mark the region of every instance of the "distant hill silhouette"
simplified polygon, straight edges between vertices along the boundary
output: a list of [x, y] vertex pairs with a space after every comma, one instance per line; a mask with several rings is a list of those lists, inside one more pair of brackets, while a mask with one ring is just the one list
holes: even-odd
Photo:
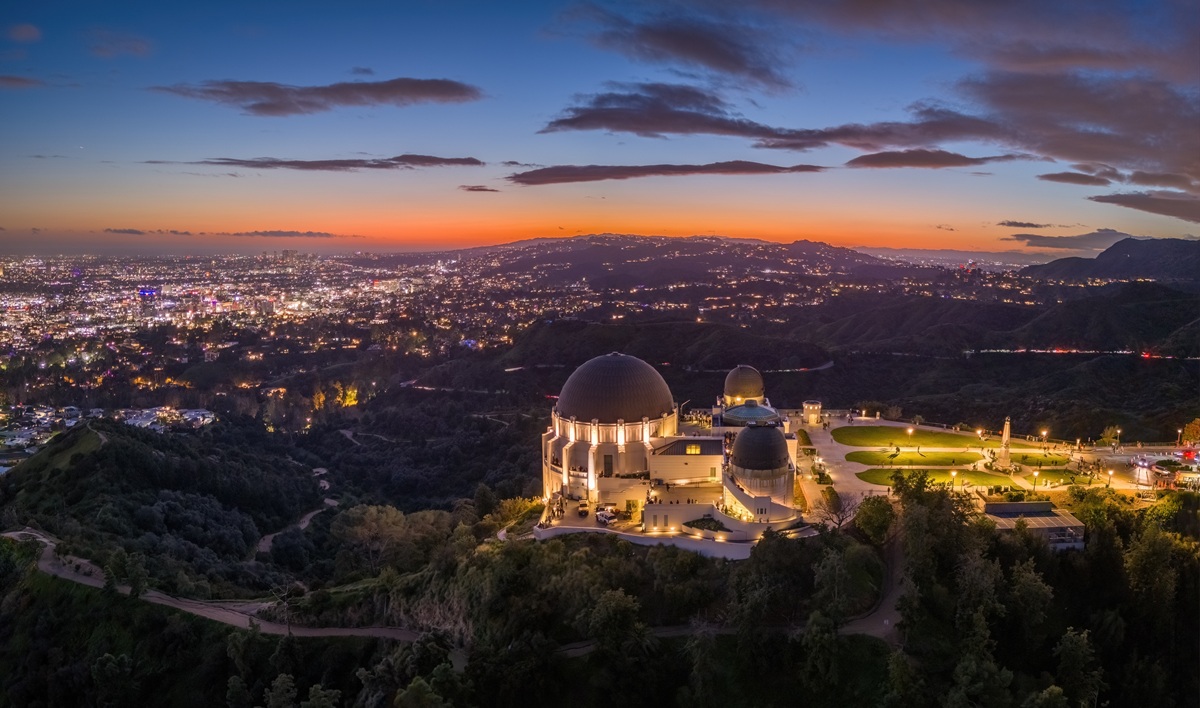
[[858, 309], [845, 316], [813, 328], [805, 338], [827, 347], [842, 349], [858, 349], [885, 352], [955, 353], [981, 346], [997, 331], [1006, 331], [1022, 326], [1038, 314], [1033, 308], [1013, 305], [919, 297], [898, 300], [890, 300], [876, 307]]
[[593, 357], [616, 351], [636, 356], [656, 366], [688, 367], [698, 369], [729, 369], [739, 364], [751, 362], [762, 368], [809, 368], [819, 366], [829, 360], [829, 354], [818, 345], [750, 333], [741, 328], [719, 324], [682, 322], [632, 324], [600, 324], [566, 320], [536, 325], [517, 339], [514, 348], [503, 357], [509, 365], [558, 364], [574, 367]]
[[1200, 319], [1200, 296], [1181, 292], [1157, 283], [1131, 282], [1108, 288], [1096, 295], [1055, 305], [1021, 327], [1000, 339], [1009, 345], [1034, 348], [1055, 347], [1071, 347], [1108, 350], [1121, 349], [1190, 355], [1200, 352], [1200, 338], [1195, 337]]
[[711, 236], [667, 237], [602, 234], [559, 239], [539, 239], [460, 252], [463, 259], [484, 258], [494, 262], [484, 275], [537, 273], [545, 282], [558, 285], [585, 280], [595, 288], [651, 287], [706, 277], [715, 272], [725, 273], [733, 277], [767, 270], [858, 275], [869, 277], [898, 277], [905, 267], [849, 249], [817, 242], [799, 241], [789, 244]]
[[1200, 281], [1200, 240], [1178, 239], [1137, 239], [1127, 238], [1114, 244], [1094, 258], [1063, 258], [1039, 265], [1028, 266], [1020, 270], [1022, 274], [1041, 279], [1078, 281], [1093, 278], [1118, 278], [1127, 279], [1142, 278], [1160, 280]]

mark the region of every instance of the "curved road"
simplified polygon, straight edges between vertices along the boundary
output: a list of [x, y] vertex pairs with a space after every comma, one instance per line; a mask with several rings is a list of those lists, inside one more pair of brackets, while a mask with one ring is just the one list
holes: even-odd
[[[143, 600], [246, 630], [254, 623], [264, 634], [281, 635], [291, 634], [302, 637], [336, 637], [353, 636], [382, 638], [411, 642], [420, 637], [422, 632], [396, 627], [327, 627], [319, 628], [287, 625], [255, 618], [251, 614], [271, 604], [264, 601], [201, 601], [175, 597], [151, 589], [141, 596]], [[104, 571], [89, 561], [69, 556], [62, 560], [54, 553], [58, 541], [41, 532], [27, 528], [21, 531], [9, 532], [0, 535], [20, 541], [36, 540], [44, 546], [37, 563], [39, 571], [73, 582], [97, 588], [104, 586]], [[118, 586], [118, 592], [129, 594], [129, 586]]]
[[302, 517], [299, 522], [280, 531], [269, 534], [260, 538], [256, 548], [256, 552], [270, 552], [275, 538], [280, 534], [293, 528], [297, 528], [301, 530], [306, 529], [314, 516], [330, 508], [338, 506], [338, 501], [331, 498], [325, 498], [323, 506], [309, 512]]

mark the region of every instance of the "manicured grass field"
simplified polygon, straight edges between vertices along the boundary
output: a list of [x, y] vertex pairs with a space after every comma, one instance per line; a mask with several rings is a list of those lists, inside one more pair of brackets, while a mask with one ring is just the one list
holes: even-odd
[[903, 450], [898, 454], [893, 451], [867, 451], [863, 450], [849, 453], [845, 456], [847, 461], [871, 465], [890, 465], [909, 466], [913, 465], [930, 466], [949, 466], [969, 464], [981, 460], [982, 456], [977, 453], [953, 452], [941, 452], [917, 453], [910, 450]]
[[1010, 455], [1010, 460], [1014, 463], [1037, 467], [1040, 463], [1042, 467], [1048, 467], [1052, 468], [1056, 466], [1060, 468], [1064, 467], [1070, 461], [1067, 455], [1049, 453], [1023, 452], [1013, 451]]
[[795, 434], [797, 438], [798, 447], [808, 447], [812, 445], [811, 440], [806, 430], [801, 429], [795, 429]]
[[[927, 470], [929, 478], [934, 483], [949, 483], [953, 480], [957, 485], [961, 487], [965, 478], [968, 485], [997, 486], [1014, 486], [1012, 481], [1008, 476], [982, 472], [959, 471], [957, 478], [953, 478], [947, 470]], [[857, 473], [857, 477], [866, 482], [873, 484], [888, 486], [892, 485], [891, 477], [895, 470], [887, 469], [872, 469]], [[917, 470], [905, 470], [905, 475], [914, 474]]]
[[[1000, 439], [991, 437], [981, 443], [976, 434], [964, 434], [949, 432], [915, 429], [911, 436], [906, 433], [906, 427], [871, 425], [850, 425], [833, 429], [831, 433], [834, 440], [844, 445], [859, 447], [912, 447], [916, 446], [977, 448], [981, 445], [991, 448], [1000, 448]], [[1034, 444], [1014, 439], [1010, 441], [1010, 448], [1029, 447]]]

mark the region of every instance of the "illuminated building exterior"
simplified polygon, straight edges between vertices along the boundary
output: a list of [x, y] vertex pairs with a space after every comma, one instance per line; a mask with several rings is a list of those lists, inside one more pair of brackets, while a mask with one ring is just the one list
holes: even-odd
[[728, 531], [731, 539], [755, 539], [767, 528], [785, 528], [801, 521], [794, 507], [797, 442], [788, 417], [770, 406], [760, 372], [748, 366], [739, 366], [727, 375], [724, 390], [713, 407], [711, 421], [682, 421], [667, 383], [652, 366], [637, 358], [615, 352], [588, 360], [569, 376], [551, 413], [551, 423], [541, 440], [544, 497], [560, 510], [569, 499], [614, 506], [640, 523], [639, 530], [649, 533], [681, 530], [682, 524], [709, 516]]

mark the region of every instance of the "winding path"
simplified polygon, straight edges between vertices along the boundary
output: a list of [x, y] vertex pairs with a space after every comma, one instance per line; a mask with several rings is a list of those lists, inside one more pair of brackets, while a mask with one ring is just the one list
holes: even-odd
[[[246, 630], [255, 624], [264, 634], [279, 635], [291, 634], [302, 637], [342, 637], [349, 636], [383, 638], [408, 642], [414, 641], [421, 636], [422, 632], [396, 627], [312, 627], [296, 626], [258, 619], [251, 614], [273, 603], [265, 601], [202, 601], [175, 597], [151, 589], [141, 596], [142, 600]], [[21, 531], [9, 532], [0, 535], [20, 541], [35, 540], [44, 545], [37, 564], [39, 570], [47, 574], [90, 587], [102, 588], [104, 584], [104, 572], [88, 560], [68, 556], [61, 560], [55, 553], [57, 540], [37, 530], [27, 528]], [[129, 586], [118, 586], [118, 592], [129, 594]]]
[[297, 528], [301, 530], [306, 529], [309, 525], [313, 517], [326, 510], [338, 506], [338, 501], [331, 498], [325, 498], [323, 506], [311, 511], [306, 514], [295, 524], [285, 528], [280, 531], [265, 535], [259, 539], [256, 549], [256, 553], [261, 552], [270, 553], [274, 541], [277, 536], [293, 528]]

